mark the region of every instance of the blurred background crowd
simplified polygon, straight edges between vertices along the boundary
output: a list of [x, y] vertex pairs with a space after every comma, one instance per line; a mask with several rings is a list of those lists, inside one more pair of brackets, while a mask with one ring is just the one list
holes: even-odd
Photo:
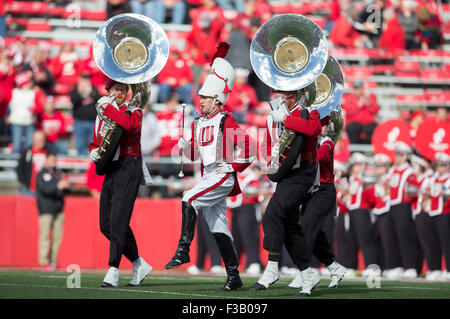
[[[57, 165], [69, 177], [72, 194], [98, 196], [102, 181], [89, 161], [87, 148], [92, 136], [96, 114], [95, 103], [106, 92], [104, 86], [106, 78], [98, 68], [93, 58], [91, 41], [97, 29], [106, 19], [121, 13], [138, 13], [148, 16], [161, 24], [168, 34], [171, 45], [169, 60], [160, 74], [153, 79], [150, 103], [145, 109], [142, 131], [142, 150], [155, 182], [153, 186], [141, 187], [139, 197], [176, 197], [194, 184], [198, 173], [195, 165], [185, 165], [186, 178], [178, 179], [179, 164], [177, 142], [182, 133], [182, 102], [187, 104], [186, 129], [198, 114], [199, 98], [196, 93], [209, 69], [209, 63], [219, 40], [232, 44], [227, 58], [236, 70], [236, 81], [225, 107], [256, 140], [269, 112], [270, 89], [257, 78], [251, 67], [249, 53], [251, 39], [260, 26], [274, 15], [282, 13], [298, 13], [311, 17], [327, 34], [330, 52], [341, 64], [346, 80], [342, 103], [345, 119], [345, 129], [336, 146], [335, 159], [343, 190], [353, 171], [345, 163], [355, 163], [354, 153], [363, 155], [368, 166], [375, 167], [372, 137], [378, 125], [392, 118], [402, 119], [408, 126], [411, 139], [411, 152], [423, 159], [414, 147], [415, 134], [424, 121], [449, 124], [450, 91], [450, 7], [447, 1], [425, 0], [317, 0], [301, 1], [279, 0], [170, 0], [22, 1], [0, 0], [0, 177], [2, 193], [34, 194], [35, 175], [42, 167], [46, 148], [58, 153]], [[257, 229], [273, 186], [255, 166], [241, 182], [249, 186], [240, 198], [230, 199], [229, 206], [233, 215], [233, 234], [238, 241], [237, 248], [245, 250], [247, 271], [252, 274], [260, 272], [259, 249], [259, 235]], [[331, 215], [327, 226], [336, 246], [343, 245], [352, 251], [337, 253], [339, 262], [350, 269], [358, 269], [355, 249], [362, 248], [365, 261], [375, 254], [374, 263], [382, 265], [383, 247], [366, 248], [382, 242], [374, 229], [371, 241], [349, 233], [349, 229], [357, 228], [341, 209], [336, 218]], [[194, 274], [204, 267], [204, 254], [211, 254], [211, 265], [220, 264], [219, 254], [209, 247], [206, 228], [199, 235], [199, 256], [196, 266], [190, 269]], [[390, 277], [403, 276], [403, 270], [414, 268], [419, 275], [422, 267], [410, 267], [401, 260], [394, 267], [383, 265], [384, 269], [399, 268]], [[434, 241], [442, 251], [448, 253], [448, 235]], [[287, 274], [293, 266], [287, 256], [282, 263]], [[443, 272], [429, 278], [450, 279], [444, 267]], [[426, 249], [418, 243], [417, 247], [422, 257]], [[428, 164], [435, 165], [433, 157]], [[415, 276], [411, 270], [407, 276]]]

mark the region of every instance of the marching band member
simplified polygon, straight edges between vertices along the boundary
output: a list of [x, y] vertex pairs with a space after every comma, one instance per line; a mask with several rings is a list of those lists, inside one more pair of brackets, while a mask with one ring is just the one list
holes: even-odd
[[376, 217], [375, 225], [381, 241], [382, 251], [382, 259], [384, 260], [383, 269], [383, 275], [391, 279], [403, 274], [399, 252], [399, 248], [395, 239], [395, 234], [388, 215], [390, 208], [390, 199], [389, 174], [388, 174], [392, 161], [390, 157], [382, 153], [374, 155], [375, 172], [376, 176], [376, 181], [372, 189], [375, 200], [372, 208], [372, 212]]
[[367, 266], [372, 264], [379, 265], [380, 256], [379, 255], [379, 249], [377, 243], [377, 234], [375, 226], [373, 222], [370, 210], [374, 205], [373, 186], [368, 187], [364, 184], [370, 184], [374, 182], [371, 175], [369, 180], [365, 180], [368, 176], [365, 173], [368, 158], [362, 154], [357, 152], [352, 154], [349, 161], [352, 166], [349, 181], [349, 199], [347, 203], [350, 219], [350, 227], [354, 227], [359, 247], [361, 248], [364, 257], [364, 261], [367, 271], [363, 271], [363, 275], [368, 274]]
[[[111, 80], [104, 86], [108, 93], [115, 93], [112, 97], [102, 97], [97, 103], [103, 109], [103, 115], [114, 121], [125, 130], [124, 131], [119, 147], [106, 172], [100, 196], [100, 230], [110, 240], [109, 269], [101, 285], [103, 287], [118, 287], [119, 267], [122, 255], [131, 261], [133, 268], [133, 277], [128, 285], [133, 286], [139, 285], [152, 268], [138, 253], [138, 249], [133, 232], [129, 225], [138, 191], [143, 175], [146, 179], [148, 171], [143, 172], [143, 165], [140, 141], [141, 137], [142, 111], [138, 106], [133, 108], [130, 115], [124, 112], [129, 108], [126, 99], [129, 88], [127, 84]], [[100, 159], [98, 151], [102, 141], [101, 133], [103, 122], [97, 115], [93, 139], [89, 146], [90, 158], [95, 164]]]
[[[273, 160], [278, 157], [279, 150], [278, 137], [283, 128], [304, 134], [303, 148], [296, 162], [281, 182], [277, 183], [276, 189], [267, 207], [262, 221], [264, 233], [263, 248], [269, 252], [267, 265], [263, 274], [260, 278], [250, 289], [257, 290], [266, 289], [279, 279], [280, 275], [278, 262], [282, 248], [284, 244], [293, 261], [301, 272], [303, 285], [300, 295], [309, 295], [321, 278], [309, 266], [310, 261], [306, 256], [306, 239], [301, 227], [298, 222], [299, 218], [299, 206], [306, 201], [308, 193], [312, 188], [317, 177], [317, 143], [318, 137], [321, 132], [320, 115], [317, 110], [311, 111], [307, 120], [300, 117], [302, 110], [307, 108], [298, 102], [301, 96], [299, 91], [284, 91], [272, 89], [274, 99], [282, 97], [286, 106], [290, 111], [291, 115], [287, 115], [280, 109], [271, 112], [267, 119], [266, 128], [268, 133], [263, 142], [262, 148], [263, 154], [270, 154]], [[306, 105], [310, 104], [307, 100]]]
[[[331, 277], [329, 288], [336, 288], [346, 272], [346, 268], [336, 262], [332, 247], [323, 228], [328, 215], [334, 213], [336, 209], [336, 192], [334, 170], [334, 141], [338, 140], [343, 121], [333, 111], [323, 122], [326, 126], [318, 141], [318, 156], [320, 176], [320, 185], [317, 191], [312, 194], [310, 199], [306, 203], [302, 205], [301, 214], [301, 224], [307, 240], [307, 247], [306, 258], [312, 259], [313, 254], [326, 266], [330, 273]], [[300, 272], [298, 272], [288, 287], [295, 288], [302, 288], [302, 282]]]
[[414, 173], [417, 177], [418, 188], [417, 195], [413, 197], [413, 199], [411, 203], [414, 221], [421, 246], [429, 270], [425, 276], [427, 280], [436, 280], [440, 279], [442, 275], [441, 271], [442, 253], [441, 247], [439, 243], [439, 238], [434, 226], [433, 221], [429, 214], [425, 210], [425, 206], [424, 199], [429, 197], [427, 194], [430, 190], [430, 185], [434, 173], [429, 162], [424, 158], [414, 155], [411, 156], [411, 163]]
[[[199, 92], [202, 117], [196, 119], [191, 126], [191, 137], [189, 141], [180, 138], [178, 145], [192, 160], [199, 158], [201, 162], [202, 177], [199, 183], [183, 195], [182, 202], [182, 226], [180, 239], [174, 256], [164, 268], [169, 269], [176, 268], [190, 261], [189, 248], [193, 239], [198, 211], [203, 210], [204, 216], [211, 232], [213, 233], [226, 268], [227, 279], [220, 291], [230, 291], [242, 287], [242, 282], [239, 275], [239, 260], [233, 242], [233, 238], [230, 232], [226, 215], [226, 197], [239, 194], [241, 190], [236, 176], [237, 172], [241, 172], [248, 167], [253, 160], [250, 149], [253, 145], [248, 135], [237, 123], [233, 116], [221, 109], [226, 100], [235, 80], [235, 73], [230, 63], [223, 59], [227, 53], [229, 45], [221, 42], [211, 65], [211, 70]], [[238, 148], [240, 152], [238, 157], [233, 158]]]
[[450, 198], [449, 194], [450, 184], [450, 174], [449, 170], [450, 166], [450, 155], [439, 152], [435, 154], [435, 172], [431, 179], [429, 190], [428, 204], [426, 210], [431, 217], [435, 228], [435, 230], [438, 235], [443, 254], [444, 254], [445, 262], [447, 269], [447, 280], [450, 279]]
[[390, 211], [388, 214], [395, 231], [396, 237], [400, 250], [400, 254], [402, 263], [402, 267], [406, 269], [403, 275], [406, 278], [416, 278], [421, 269], [422, 263], [422, 254], [415, 226], [412, 217], [411, 198], [407, 191], [410, 186], [417, 187], [417, 179], [412, 169], [407, 160], [412, 152], [411, 147], [404, 142], [398, 141], [394, 144], [395, 157], [393, 165], [389, 171], [390, 176], [389, 180], [390, 190]]

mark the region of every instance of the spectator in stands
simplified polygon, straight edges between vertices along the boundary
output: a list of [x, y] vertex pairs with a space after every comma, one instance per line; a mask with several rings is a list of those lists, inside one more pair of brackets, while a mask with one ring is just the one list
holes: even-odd
[[[341, 8], [340, 1], [338, 0], [332, 0], [332, 3], [330, 8], [330, 12], [328, 16], [327, 21], [324, 28], [326, 31], [330, 32], [333, 27], [335, 23], [341, 15]], [[344, 7], [346, 5], [345, 3]]]
[[416, 6], [415, 0], [402, 0], [400, 8], [398, 14], [398, 19], [405, 33], [406, 39], [406, 49], [416, 49], [419, 47], [419, 43], [415, 39], [415, 34], [418, 28], [419, 21], [417, 15], [414, 10]]
[[39, 130], [36, 130], [33, 135], [32, 146], [25, 150], [26, 151], [21, 152], [16, 170], [17, 175], [19, 183], [22, 185], [22, 195], [34, 195], [36, 188], [36, 176], [39, 171], [43, 168], [46, 156], [47, 149], [45, 143], [45, 133]]
[[372, 134], [377, 124], [376, 119], [377, 114], [380, 109], [375, 95], [366, 92], [362, 82], [355, 82], [352, 94], [345, 95], [344, 98], [343, 106], [346, 116], [346, 130], [351, 143], [356, 143], [371, 144]]
[[107, 79], [106, 75], [100, 70], [93, 57], [93, 52], [92, 43], [89, 49], [89, 55], [86, 59], [81, 62], [82, 68], [81, 66], [80, 74], [82, 74], [89, 75], [93, 86], [97, 88], [101, 88], [103, 89], [105, 82], [106, 84]]
[[410, 116], [409, 122], [410, 128], [410, 134], [413, 140], [414, 141], [418, 129], [424, 120], [425, 119], [425, 115], [423, 111], [419, 110], [415, 110], [417, 111], [412, 112]]
[[406, 47], [406, 37], [405, 32], [399, 22], [396, 14], [394, 8], [386, 8], [383, 12], [384, 23], [382, 32], [378, 42], [378, 48], [382, 48], [388, 50], [402, 49], [403, 51]]
[[348, 9], [341, 13], [340, 17], [336, 20], [330, 32], [330, 40], [336, 47], [351, 48], [359, 48], [368, 47], [370, 42], [367, 36], [362, 36], [353, 25], [354, 22], [358, 16], [358, 12], [355, 6], [351, 5]]
[[216, 4], [216, 0], [203, 0], [203, 5], [192, 13], [192, 28], [186, 38], [187, 48], [193, 60], [193, 71], [194, 81], [197, 81], [200, 76], [204, 65], [210, 63], [213, 55], [216, 51], [217, 44], [222, 40], [224, 28], [226, 20], [223, 14], [223, 9]]
[[61, 111], [55, 109], [54, 96], [48, 96], [45, 103], [43, 108], [43, 112], [39, 113], [37, 117], [36, 128], [41, 130], [45, 133], [46, 137], [47, 148], [57, 154], [62, 155], [66, 155], [68, 151], [68, 146], [66, 142], [63, 138], [67, 134], [66, 125], [63, 115]]
[[159, 90], [159, 101], [164, 104], [171, 92], [176, 92], [180, 95], [183, 102], [187, 104], [192, 104], [192, 97], [191, 99], [193, 75], [191, 68], [186, 60], [182, 57], [178, 48], [173, 46], [170, 51], [170, 54], [166, 64], [158, 76]]
[[75, 50], [73, 44], [69, 42], [65, 42], [61, 47], [59, 54], [52, 59], [51, 66], [52, 75], [55, 80], [56, 84], [55, 89], [56, 93], [61, 94], [66, 94], [70, 92], [77, 82], [79, 77], [79, 73], [82, 65], [78, 54]]
[[16, 69], [14, 65], [14, 54], [5, 47], [2, 51], [0, 47], [0, 86], [3, 90], [0, 90], [0, 145], [3, 146], [7, 145], [10, 141], [9, 127], [6, 121], [6, 117], [8, 109], [8, 106], [12, 97], [12, 94], [15, 84]]
[[54, 94], [54, 86], [55, 84], [54, 79], [49, 69], [45, 66], [46, 53], [41, 50], [36, 50], [32, 56], [32, 58], [30, 62], [23, 65], [20, 69], [20, 71], [31, 71], [33, 76], [33, 80], [34, 84], [43, 90], [46, 95], [50, 95]]
[[[35, 126], [36, 115], [42, 108], [40, 96], [42, 95], [36, 87], [35, 89], [32, 79], [32, 74], [29, 70], [18, 74], [15, 79], [17, 87], [13, 89], [11, 100], [9, 106], [9, 114], [7, 121], [11, 126], [13, 149], [13, 153], [20, 153], [24, 149], [30, 147]], [[25, 146], [22, 148], [22, 143]]]
[[445, 123], [450, 123], [450, 120], [448, 115], [448, 111], [446, 107], [438, 107], [436, 110], [436, 120], [438, 121], [447, 122]]
[[381, 34], [384, 23], [383, 11], [385, 10], [387, 0], [373, 0], [372, 3], [367, 4], [360, 12], [357, 21], [361, 27], [360, 32], [365, 35], [370, 39], [372, 46], [370, 47], [377, 47], [379, 38]]
[[6, 13], [8, 13], [10, 9], [12, 2], [12, 0], [0, 0], [0, 37], [4, 37], [6, 34]]
[[185, 19], [185, 23], [190, 25], [192, 23], [191, 14], [196, 11], [199, 7], [201, 7], [203, 0], [185, 0], [186, 6], [186, 12]]
[[245, 123], [245, 117], [247, 113], [257, 107], [259, 103], [254, 88], [248, 84], [248, 76], [250, 71], [247, 69], [239, 68], [235, 68], [235, 72], [236, 76], [234, 86], [233, 84], [233, 89], [228, 98], [227, 106], [224, 106], [224, 110], [232, 112], [238, 123]]
[[88, 151], [88, 145], [92, 139], [97, 112], [95, 106], [96, 103], [101, 96], [97, 90], [92, 84], [89, 74], [83, 73], [79, 78], [76, 87], [70, 92], [70, 96], [72, 104], [72, 109], [74, 121], [74, 128], [75, 142], [78, 155], [83, 156], [87, 155]]
[[[182, 112], [176, 110], [178, 105], [180, 97], [177, 93], [170, 94], [165, 103], [166, 109], [156, 113], [156, 117], [158, 121], [158, 128], [161, 138], [161, 142], [158, 150], [160, 158], [171, 159], [172, 154], [179, 154], [179, 150], [177, 146], [178, 141], [181, 136], [182, 126], [182, 120], [183, 116]], [[166, 164], [160, 164], [159, 174], [164, 178], [168, 178], [171, 176], [177, 176], [180, 167], [171, 163]], [[162, 198], [169, 197], [167, 187], [164, 186], [160, 188]]]
[[442, 23], [438, 17], [434, 14], [425, 6], [419, 6], [417, 9], [417, 13], [419, 20], [419, 25], [417, 30], [416, 35], [420, 43], [420, 47], [422, 50], [435, 49], [445, 42], [441, 31], [441, 27]]
[[[247, 17], [245, 13], [242, 13], [232, 20], [232, 24], [231, 31], [227, 39], [227, 43], [229, 43], [230, 47], [227, 55], [225, 59], [230, 62], [233, 68], [242, 68], [250, 70], [252, 69], [250, 59], [248, 52], [250, 51], [251, 35], [250, 25], [251, 17]], [[246, 9], [249, 5], [247, 4], [250, 3], [254, 0], [246, 1]]]
[[158, 149], [161, 143], [161, 139], [160, 132], [158, 128], [158, 120], [157, 118], [149, 106], [148, 106], [143, 109], [143, 116], [141, 134], [141, 150], [143, 155], [152, 156]]
[[128, 13], [132, 12], [131, 9], [130, 5], [129, 0], [107, 0], [106, 6], [107, 18], [108, 19], [116, 15], [122, 14], [123, 13]]
[[36, 195], [39, 214], [39, 261], [40, 265], [51, 271], [55, 270], [57, 266], [57, 260], [60, 244], [62, 240], [64, 220], [64, 201], [65, 191], [69, 189], [70, 183], [56, 168], [56, 154], [48, 151], [46, 155], [45, 163], [43, 169], [37, 174], [36, 181]]
[[161, 24], [165, 23], [166, 17], [166, 12], [168, 9], [172, 10], [172, 23], [177, 24], [183, 24], [186, 12], [186, 3], [182, 0], [131, 0], [130, 4], [132, 12], [144, 15], [152, 19]]

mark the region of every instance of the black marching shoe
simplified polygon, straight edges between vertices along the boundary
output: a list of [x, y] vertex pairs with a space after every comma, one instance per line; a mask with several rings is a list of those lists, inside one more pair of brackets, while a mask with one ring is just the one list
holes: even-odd
[[229, 291], [238, 289], [242, 287], [242, 282], [240, 277], [238, 268], [239, 264], [239, 260], [232, 241], [226, 234], [222, 233], [213, 233], [219, 248], [222, 258], [224, 262], [227, 275], [227, 279], [223, 287], [219, 288], [218, 291]]
[[182, 202], [182, 224], [181, 235], [179, 240], [178, 247], [174, 256], [169, 263], [165, 265], [165, 269], [171, 269], [176, 268], [183, 264], [190, 262], [189, 252], [189, 248], [194, 236], [197, 217], [197, 214], [194, 208], [190, 204], [186, 202]]

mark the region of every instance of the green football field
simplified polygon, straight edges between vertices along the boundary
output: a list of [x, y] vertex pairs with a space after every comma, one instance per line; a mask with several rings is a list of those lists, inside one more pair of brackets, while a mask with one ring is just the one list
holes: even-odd
[[[139, 287], [127, 287], [126, 284], [132, 279], [129, 271], [121, 274], [118, 288], [101, 288], [100, 284], [104, 276], [103, 272], [81, 272], [79, 279], [79, 288], [67, 288], [77, 283], [69, 272], [52, 272], [0, 270], [0, 299], [38, 299], [42, 298], [51, 299], [171, 299], [265, 299], [282, 298], [280, 299], [303, 298], [294, 295], [299, 290], [287, 288], [290, 278], [282, 278], [266, 291], [253, 291], [248, 289], [258, 278], [243, 277], [244, 286], [240, 290], [229, 292], [218, 292], [217, 289], [223, 285], [226, 277], [211, 276], [207, 275], [199, 276], [192, 276], [180, 271], [169, 272], [159, 271], [152, 272]], [[322, 277], [321, 282], [309, 298], [334, 299], [450, 299], [450, 282], [400, 281], [380, 281], [380, 288], [369, 288], [364, 279], [344, 279], [338, 288], [334, 289], [327, 288], [329, 281], [326, 277]]]

